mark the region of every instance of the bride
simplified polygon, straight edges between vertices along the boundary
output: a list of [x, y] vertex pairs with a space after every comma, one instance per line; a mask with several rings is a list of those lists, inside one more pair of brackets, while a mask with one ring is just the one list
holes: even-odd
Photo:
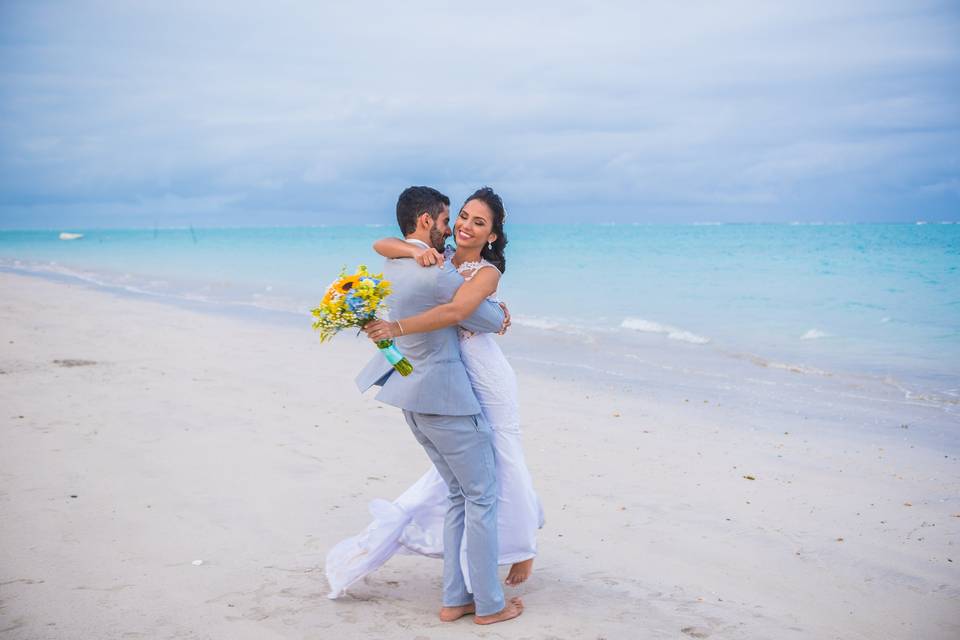
[[[491, 334], [474, 334], [460, 327], [459, 331], [461, 356], [484, 417], [493, 430], [498, 482], [498, 521], [499, 565], [512, 565], [505, 582], [512, 587], [520, 584], [530, 576], [536, 551], [536, 532], [544, 523], [543, 512], [524, 459], [522, 447], [515, 373]], [[364, 329], [373, 340], [431, 331], [455, 324], [472, 313], [486, 297], [494, 297], [505, 266], [504, 248], [507, 242], [502, 226], [506, 216], [501, 198], [489, 187], [480, 188], [466, 200], [454, 224], [455, 251], [448, 246], [442, 254], [434, 248], [422, 248], [394, 237], [375, 242], [374, 250], [389, 258], [412, 258], [425, 267], [450, 261], [465, 280], [452, 301], [415, 316], [389, 321], [376, 320]], [[333, 599], [343, 594], [348, 586], [381, 566], [396, 553], [411, 553], [443, 558], [442, 535], [448, 488], [434, 466], [394, 501], [374, 500], [369, 507], [374, 519], [361, 534], [341, 541], [327, 555], [325, 570]], [[464, 543], [461, 548], [461, 564], [469, 584]]]

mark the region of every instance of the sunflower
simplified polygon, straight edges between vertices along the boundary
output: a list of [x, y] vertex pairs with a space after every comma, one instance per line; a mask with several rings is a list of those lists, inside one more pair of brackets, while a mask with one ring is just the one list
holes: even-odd
[[334, 285], [340, 292], [345, 294], [357, 284], [363, 276], [361, 275], [354, 275], [343, 278]]

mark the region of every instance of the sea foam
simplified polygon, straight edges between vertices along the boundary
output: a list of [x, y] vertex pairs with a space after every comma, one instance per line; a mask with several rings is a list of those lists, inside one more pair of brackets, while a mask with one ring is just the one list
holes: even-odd
[[560, 323], [554, 320], [546, 318], [531, 316], [521, 316], [519, 315], [512, 318], [512, 322], [515, 324], [532, 328], [546, 330], [552, 330], [557, 329], [561, 326]]
[[523, 315], [512, 316], [511, 322], [514, 324], [543, 331], [549, 331], [576, 336], [588, 342], [594, 342], [597, 333], [605, 331], [602, 327], [590, 327], [562, 320], [547, 317]]
[[623, 328], [640, 332], [655, 333], [666, 335], [669, 339], [695, 344], [706, 344], [710, 342], [709, 338], [694, 333], [686, 330], [648, 320], [641, 318], [630, 317], [623, 320], [620, 326]]

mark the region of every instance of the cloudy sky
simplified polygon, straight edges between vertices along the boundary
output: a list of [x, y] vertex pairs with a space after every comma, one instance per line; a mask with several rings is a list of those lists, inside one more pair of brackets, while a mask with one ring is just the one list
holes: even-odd
[[475, 187], [487, 183], [500, 191], [517, 222], [625, 221], [960, 220], [960, 6], [955, 2], [873, 1], [730, 2], [425, 3], [369, 2], [358, 8], [331, 2], [46, 2], [1, 0], [0, 13], [0, 227], [306, 224], [390, 221], [397, 193], [408, 184], [434, 184], [458, 202]]

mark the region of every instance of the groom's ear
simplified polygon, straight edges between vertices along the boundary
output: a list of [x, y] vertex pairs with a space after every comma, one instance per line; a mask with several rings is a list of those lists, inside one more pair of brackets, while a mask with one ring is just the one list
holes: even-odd
[[433, 220], [432, 216], [428, 212], [424, 211], [418, 216], [417, 221], [417, 226], [424, 229], [429, 229]]

